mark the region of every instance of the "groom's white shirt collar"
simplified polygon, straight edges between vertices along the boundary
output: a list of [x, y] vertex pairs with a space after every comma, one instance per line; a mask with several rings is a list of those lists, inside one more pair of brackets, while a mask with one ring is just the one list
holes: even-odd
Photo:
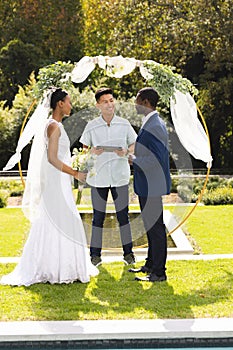
[[153, 115], [158, 111], [154, 110], [142, 118], [142, 123], [141, 128], [142, 128], [152, 115]]

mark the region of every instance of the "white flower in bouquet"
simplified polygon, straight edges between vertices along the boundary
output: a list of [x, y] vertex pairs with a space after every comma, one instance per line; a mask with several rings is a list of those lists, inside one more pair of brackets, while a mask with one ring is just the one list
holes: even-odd
[[79, 150], [76, 148], [73, 149], [72, 164], [72, 168], [81, 172], [89, 172], [89, 176], [91, 176], [95, 175], [94, 167], [95, 163], [95, 156], [91, 153], [91, 149], [89, 148], [80, 148]]

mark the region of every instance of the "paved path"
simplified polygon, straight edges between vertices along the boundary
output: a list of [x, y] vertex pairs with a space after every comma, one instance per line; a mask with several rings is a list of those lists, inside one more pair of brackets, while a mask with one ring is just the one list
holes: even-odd
[[[134, 344], [132, 347], [138, 348], [135, 344], [155, 344], [157, 348], [159, 344], [166, 344], [174, 347], [207, 346], [233, 346], [233, 318], [220, 318], [216, 319], [185, 319], [176, 320], [172, 319], [138, 320], [108, 320], [86, 321], [35, 321], [13, 322], [0, 322], [0, 346], [12, 342], [17, 342], [17, 350], [20, 343], [35, 342], [54, 342], [57, 349], [59, 342], [66, 342], [83, 344], [83, 348], [87, 349], [89, 343], [100, 345], [104, 343], [105, 347], [108, 344], [113, 346], [107, 348], [117, 347], [116, 344]], [[41, 348], [45, 350], [46, 346]]]

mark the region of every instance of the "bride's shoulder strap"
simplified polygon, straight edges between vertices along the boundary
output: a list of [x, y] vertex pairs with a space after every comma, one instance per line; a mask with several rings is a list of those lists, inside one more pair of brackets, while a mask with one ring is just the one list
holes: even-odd
[[[48, 130], [49, 126], [51, 130], [52, 127], [52, 130], [50, 131], [55, 131], [53, 130], [57, 129], [57, 126], [60, 130], [60, 123], [58, 122], [54, 119], [50, 118], [47, 123], [45, 129], [45, 136], [47, 140], [48, 136]], [[53, 123], [53, 127], [52, 125]]]

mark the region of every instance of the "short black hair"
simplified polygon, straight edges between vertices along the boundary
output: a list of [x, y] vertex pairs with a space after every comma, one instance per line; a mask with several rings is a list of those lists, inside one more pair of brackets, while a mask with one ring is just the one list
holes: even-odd
[[97, 102], [98, 102], [101, 96], [106, 94], [110, 94], [113, 95], [113, 91], [112, 89], [107, 87], [103, 87], [103, 88], [98, 89], [95, 94], [95, 98]]
[[139, 98], [143, 101], [146, 99], [148, 100], [152, 107], [156, 108], [159, 98], [159, 96], [157, 92], [154, 88], [150, 87], [147, 87], [140, 89], [137, 94]]
[[53, 92], [51, 96], [50, 105], [50, 107], [54, 110], [56, 107], [57, 104], [61, 99], [63, 102], [64, 98], [69, 94], [66, 91], [61, 89], [62, 88], [58, 88], [54, 91]]

